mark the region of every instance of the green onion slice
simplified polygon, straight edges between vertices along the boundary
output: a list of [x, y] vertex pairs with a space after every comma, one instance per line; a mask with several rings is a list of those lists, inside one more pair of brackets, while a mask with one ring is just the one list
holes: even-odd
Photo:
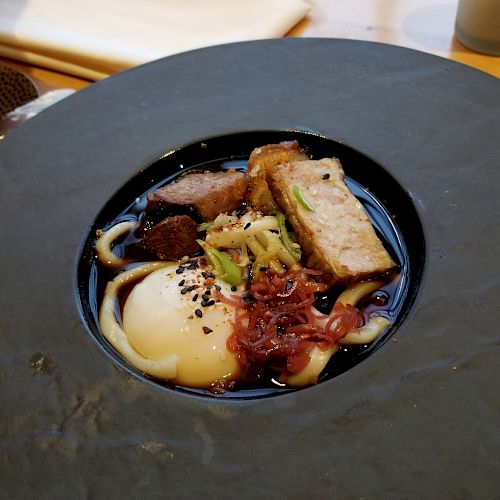
[[301, 248], [299, 244], [292, 241], [288, 233], [286, 226], [286, 222], [284, 214], [280, 212], [277, 212], [276, 215], [280, 232], [280, 238], [283, 244], [286, 249], [294, 259], [298, 262], [301, 258]]
[[197, 230], [198, 228], [198, 232], [200, 232], [207, 231], [213, 224], [213, 222], [205, 222], [200, 224], [199, 223]]
[[219, 275], [222, 280], [230, 284], [236, 286], [240, 284], [242, 280], [242, 276], [240, 267], [230, 260], [228, 256], [207, 244], [204, 240], [197, 240], [198, 243], [204, 251], [208, 261]]
[[315, 212], [315, 208], [314, 207], [307, 199], [303, 193], [300, 187], [296, 185], [294, 185], [292, 191], [298, 202], [307, 210], [311, 212]]

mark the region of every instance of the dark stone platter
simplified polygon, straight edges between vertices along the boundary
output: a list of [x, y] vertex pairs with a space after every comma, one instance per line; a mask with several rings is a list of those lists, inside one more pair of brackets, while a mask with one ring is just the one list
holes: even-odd
[[[170, 57], [101, 81], [46, 110], [0, 140], [1, 217], [0, 374], [1, 496], [8, 498], [294, 498], [494, 498], [498, 493], [500, 470], [500, 399], [496, 382], [499, 363], [500, 235], [499, 170], [500, 86], [497, 79], [463, 65], [415, 51], [376, 43], [326, 39], [286, 39], [219, 46]], [[257, 130], [307, 130], [344, 142], [377, 162], [408, 192], [422, 224], [426, 251], [422, 282], [412, 310], [388, 343], [353, 369], [314, 387], [266, 399], [230, 401], [203, 398], [158, 388], [117, 367], [96, 345], [80, 320], [75, 295], [77, 257], [82, 239], [99, 210], [128, 179], [167, 151], [207, 137]]]

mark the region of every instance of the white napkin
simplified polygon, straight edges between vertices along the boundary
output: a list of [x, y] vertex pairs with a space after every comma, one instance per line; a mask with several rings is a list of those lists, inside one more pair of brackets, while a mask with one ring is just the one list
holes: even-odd
[[277, 37], [283, 35], [307, 14], [309, 6], [304, 0], [0, 0], [0, 55], [93, 80], [99, 79], [121, 70], [172, 54], [192, 49], [229, 42]]

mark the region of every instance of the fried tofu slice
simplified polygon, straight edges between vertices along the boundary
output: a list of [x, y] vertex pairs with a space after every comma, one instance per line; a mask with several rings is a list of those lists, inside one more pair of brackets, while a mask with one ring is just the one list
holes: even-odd
[[293, 161], [307, 160], [309, 158], [300, 147], [298, 141], [287, 141], [277, 144], [271, 144], [256, 148], [251, 153], [248, 164], [249, 181], [248, 200], [249, 204], [258, 210], [266, 214], [275, 214], [279, 209], [275, 202], [269, 189], [266, 177], [266, 173], [268, 169], [276, 165]]
[[344, 183], [344, 173], [339, 160], [327, 158], [319, 160], [296, 161], [270, 167], [267, 172], [267, 179], [273, 197], [292, 225], [307, 258], [306, 266], [324, 271], [329, 277], [332, 283], [347, 283], [387, 272], [396, 265], [378, 237], [362, 205]]
[[158, 189], [148, 196], [147, 212], [159, 212], [189, 214], [205, 222], [213, 221], [221, 213], [229, 213], [240, 208], [241, 204], [245, 201], [248, 187], [248, 177], [246, 173], [230, 169], [226, 171], [197, 173], [187, 174], [175, 182]]

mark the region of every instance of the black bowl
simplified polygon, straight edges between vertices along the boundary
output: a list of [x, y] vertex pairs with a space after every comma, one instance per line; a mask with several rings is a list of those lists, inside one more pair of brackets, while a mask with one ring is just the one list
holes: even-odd
[[392, 323], [391, 328], [371, 345], [343, 349], [333, 357], [321, 376], [319, 382], [327, 381], [353, 367], [383, 345], [403, 322], [415, 300], [423, 273], [425, 256], [425, 246], [422, 228], [417, 214], [408, 194], [383, 167], [362, 153], [336, 140], [308, 131], [249, 131], [228, 135], [206, 138], [172, 149], [142, 169], [114, 194], [99, 212], [84, 237], [77, 270], [77, 297], [81, 318], [93, 338], [108, 356], [119, 366], [140, 379], [152, 383], [162, 389], [173, 390], [201, 396], [237, 399], [259, 398], [284, 394], [293, 390], [273, 385], [252, 387], [235, 391], [216, 392], [205, 389], [196, 389], [170, 384], [150, 377], [138, 370], [112, 348], [100, 331], [98, 317], [99, 305], [107, 281], [112, 278], [108, 270], [104, 270], [96, 263], [94, 247], [96, 231], [113, 225], [136, 215], [138, 205], [144, 207], [146, 194], [192, 169], [207, 168], [234, 168], [245, 169], [250, 152], [256, 147], [283, 141], [297, 140], [311, 158], [316, 159], [335, 156], [340, 159], [346, 174], [346, 183], [363, 205], [380, 237], [400, 268], [400, 277], [390, 296], [386, 311]]

